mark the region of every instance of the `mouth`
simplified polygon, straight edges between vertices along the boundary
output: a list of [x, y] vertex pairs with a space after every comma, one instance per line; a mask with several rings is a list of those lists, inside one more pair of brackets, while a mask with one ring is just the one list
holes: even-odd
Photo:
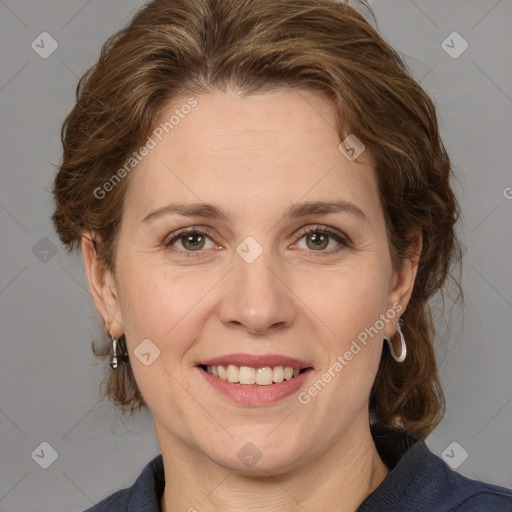
[[308, 383], [315, 371], [312, 362], [299, 359], [282, 354], [259, 354], [236, 353], [222, 355], [206, 360], [198, 361], [195, 366], [202, 377], [214, 390], [240, 405], [247, 407], [269, 406], [291, 396]]
[[259, 367], [239, 366], [231, 364], [222, 365], [209, 365], [201, 364], [197, 366], [205, 372], [222, 381], [226, 381], [232, 384], [238, 384], [241, 386], [270, 386], [295, 379], [300, 375], [314, 369], [310, 367], [301, 368], [297, 367], [280, 365]]

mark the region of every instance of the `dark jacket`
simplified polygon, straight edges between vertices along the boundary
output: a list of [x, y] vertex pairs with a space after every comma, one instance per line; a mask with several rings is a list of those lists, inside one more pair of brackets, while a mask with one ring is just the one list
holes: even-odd
[[[512, 512], [512, 490], [468, 478], [451, 469], [443, 460], [431, 452], [424, 441], [418, 439], [403, 431], [381, 427], [372, 426], [372, 435], [382, 460], [392, 469], [390, 473], [377, 489], [365, 499], [355, 512]], [[158, 456], [148, 463], [134, 484], [129, 488], [118, 491], [84, 512], [161, 512], [160, 503], [165, 484], [162, 455]]]

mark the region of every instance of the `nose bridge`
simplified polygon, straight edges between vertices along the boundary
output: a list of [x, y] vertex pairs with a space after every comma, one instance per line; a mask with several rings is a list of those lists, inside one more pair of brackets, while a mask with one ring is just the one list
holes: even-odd
[[278, 267], [279, 263], [275, 261], [271, 250], [268, 246], [264, 249], [253, 239], [243, 242], [237, 249], [237, 257], [235, 260], [235, 271], [239, 274], [241, 287], [246, 289], [247, 293], [257, 296], [266, 296], [267, 304], [269, 300], [275, 300], [275, 296], [277, 292], [276, 271], [271, 271], [272, 267]]
[[274, 254], [270, 247], [265, 247], [253, 237], [247, 237], [238, 245], [233, 259], [232, 286], [224, 299], [221, 309], [221, 318], [224, 323], [242, 326], [253, 332], [263, 332], [268, 329], [290, 325], [294, 317], [293, 297], [285, 284], [284, 267]]

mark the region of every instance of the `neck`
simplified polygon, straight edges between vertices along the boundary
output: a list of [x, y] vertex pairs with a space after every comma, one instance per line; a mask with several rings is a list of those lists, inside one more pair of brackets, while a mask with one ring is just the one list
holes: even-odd
[[188, 511], [193, 512], [240, 511], [294, 512], [298, 510], [336, 510], [340, 512], [354, 512], [364, 499], [376, 489], [389, 474], [389, 470], [380, 458], [373, 441], [368, 423], [363, 427], [357, 421], [345, 435], [332, 445], [326, 452], [315, 455], [288, 473], [268, 472], [268, 476], [254, 476], [238, 473], [220, 466], [199, 452], [175, 438], [167, 437], [165, 443], [161, 442], [162, 436], [158, 435], [163, 456], [166, 484], [161, 503], [162, 512]]

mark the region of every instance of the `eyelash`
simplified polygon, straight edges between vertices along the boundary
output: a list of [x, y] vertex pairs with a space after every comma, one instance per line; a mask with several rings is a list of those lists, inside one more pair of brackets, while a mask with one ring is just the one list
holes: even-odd
[[[302, 230], [296, 234], [296, 243], [299, 241], [305, 236], [312, 233], [326, 235], [338, 242], [343, 247], [328, 251], [322, 250], [315, 254], [316, 251], [307, 251], [311, 253], [311, 257], [324, 257], [338, 252], [341, 250], [350, 246], [348, 239], [330, 230], [325, 226], [318, 225], [316, 226], [311, 226]], [[162, 244], [165, 248], [177, 253], [182, 254], [184, 253], [183, 257], [187, 258], [194, 257], [199, 257], [202, 251], [184, 251], [173, 247], [173, 244], [181, 238], [191, 234], [196, 234], [205, 235], [212, 239], [217, 235], [209, 229], [205, 228], [189, 227], [172, 234], [172, 238], [167, 238]]]

